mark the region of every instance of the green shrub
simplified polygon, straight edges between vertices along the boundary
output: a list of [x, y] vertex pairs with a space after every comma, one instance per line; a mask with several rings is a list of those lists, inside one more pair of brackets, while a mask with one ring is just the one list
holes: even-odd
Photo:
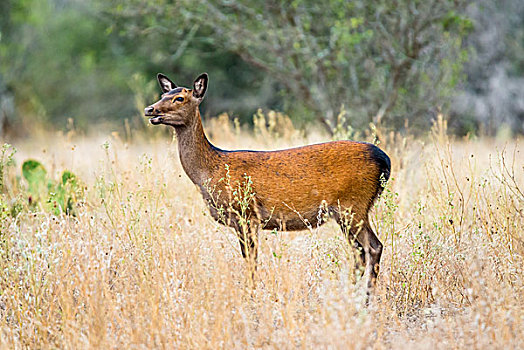
[[51, 212], [57, 216], [62, 212], [69, 214], [74, 214], [74, 205], [77, 200], [83, 196], [83, 189], [77, 176], [69, 170], [63, 170], [59, 181], [54, 181], [50, 179], [44, 166], [39, 162], [35, 160], [26, 160], [22, 166], [22, 174], [28, 184], [27, 191], [29, 205], [33, 207], [42, 205], [43, 209]]

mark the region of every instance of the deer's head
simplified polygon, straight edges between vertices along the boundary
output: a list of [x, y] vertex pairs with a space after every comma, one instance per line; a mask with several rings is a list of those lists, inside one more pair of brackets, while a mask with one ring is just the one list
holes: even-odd
[[207, 73], [203, 73], [195, 79], [192, 89], [179, 87], [166, 76], [159, 73], [157, 78], [162, 91], [161, 99], [155, 103], [145, 108], [145, 116], [150, 117], [151, 124], [155, 125], [162, 124], [169, 125], [174, 127], [185, 126], [191, 123], [196, 114], [195, 112], [198, 106], [202, 101], [206, 92], [208, 83], [208, 77]]

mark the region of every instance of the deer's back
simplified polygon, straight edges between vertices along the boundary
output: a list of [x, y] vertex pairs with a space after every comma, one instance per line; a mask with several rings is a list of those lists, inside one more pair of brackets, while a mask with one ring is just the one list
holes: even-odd
[[[219, 160], [214, 167], [212, 181], [223, 193], [227, 192], [227, 182], [234, 187], [245, 182], [248, 175], [252, 182], [252, 190], [256, 195], [256, 210], [258, 215], [267, 220], [270, 216], [288, 223], [288, 228], [301, 225], [293, 219], [306, 218], [310, 221], [314, 219], [322, 202], [330, 208], [350, 208], [354, 212], [362, 216], [366, 215], [371, 205], [381, 188], [380, 177], [383, 172], [386, 180], [389, 175], [390, 165], [388, 156], [373, 144], [348, 141], [337, 141], [276, 151], [221, 151]], [[229, 174], [226, 174], [225, 164], [229, 167]]]

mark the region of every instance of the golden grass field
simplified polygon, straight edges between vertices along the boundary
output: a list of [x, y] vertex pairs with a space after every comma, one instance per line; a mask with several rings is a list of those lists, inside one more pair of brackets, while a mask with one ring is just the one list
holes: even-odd
[[[217, 349], [324, 349], [400, 348], [405, 349], [511, 349], [524, 348], [524, 157], [519, 140], [459, 139], [446, 136], [445, 122], [440, 121], [429, 135], [418, 139], [392, 134], [382, 135], [380, 145], [392, 158], [392, 179], [372, 212], [372, 223], [384, 245], [378, 284], [370, 305], [365, 307], [361, 282], [355, 281], [353, 254], [335, 222], [303, 232], [261, 232], [259, 239], [259, 260], [254, 289], [248, 282], [248, 274], [234, 231], [212, 221], [198, 192], [180, 168], [175, 139], [152, 129], [153, 136], [138, 136], [125, 143], [116, 133], [90, 137], [56, 134], [36, 139], [14, 142], [16, 165], [4, 167], [3, 212], [0, 227], [0, 348], [128, 349], [135, 348]], [[75, 215], [54, 215], [42, 205], [28, 205], [25, 181], [20, 176], [22, 162], [29, 157], [41, 161], [55, 180], [65, 168], [74, 171], [84, 184], [84, 192], [75, 203]], [[284, 133], [258, 125], [256, 134], [241, 131], [219, 119], [205, 125], [214, 143], [221, 148], [274, 149], [328, 140], [326, 136], [307, 136], [289, 127]], [[13, 205], [19, 206], [15, 214], [7, 212]], [[371, 141], [371, 136], [361, 135], [358, 139]]]

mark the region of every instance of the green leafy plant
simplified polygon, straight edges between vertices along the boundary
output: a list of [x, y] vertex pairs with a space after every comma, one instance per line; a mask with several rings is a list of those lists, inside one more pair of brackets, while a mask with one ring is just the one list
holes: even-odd
[[73, 213], [74, 205], [77, 199], [79, 194], [82, 192], [82, 188], [76, 175], [66, 169], [61, 176], [61, 181], [57, 184], [55, 188], [55, 192], [51, 193], [48, 201], [53, 206], [53, 210], [57, 215], [61, 208], [61, 210], [68, 214]]
[[74, 204], [82, 195], [83, 189], [77, 176], [69, 170], [63, 170], [59, 181], [54, 181], [50, 179], [44, 166], [39, 162], [35, 160], [26, 160], [22, 166], [22, 174], [28, 184], [27, 192], [29, 196], [28, 199], [29, 204], [35, 206], [39, 204], [43, 205], [45, 209], [50, 211], [57, 216], [62, 212], [69, 214], [74, 214]]
[[47, 191], [52, 185], [49, 180], [47, 176], [47, 172], [44, 166], [39, 162], [35, 160], [30, 159], [25, 161], [22, 166], [22, 174], [28, 184], [28, 188], [29, 198], [28, 197], [29, 204], [33, 204], [33, 202], [37, 202], [43, 197]]

